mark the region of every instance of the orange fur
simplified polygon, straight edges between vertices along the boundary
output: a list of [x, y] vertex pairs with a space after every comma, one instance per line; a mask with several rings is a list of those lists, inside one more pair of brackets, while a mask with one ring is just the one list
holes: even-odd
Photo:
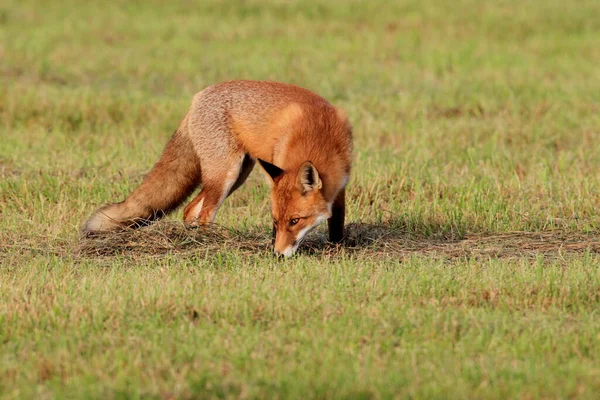
[[[123, 226], [136, 226], [158, 218], [175, 208], [202, 182], [202, 190], [184, 210], [184, 221], [192, 225], [212, 222], [222, 202], [245, 181], [258, 159], [276, 166], [283, 172], [272, 184], [273, 215], [282, 220], [293, 218], [294, 213], [306, 214], [293, 230], [291, 226], [279, 226], [275, 249], [281, 253], [289, 253], [290, 245], [303, 238], [288, 239], [303, 229], [308, 229], [325, 218], [330, 217], [330, 239], [338, 241], [343, 236], [344, 190], [350, 172], [352, 145], [351, 127], [345, 114], [318, 95], [296, 86], [273, 82], [245, 81], [231, 81], [209, 87], [194, 96], [190, 110], [173, 136], [159, 160], [141, 184], [125, 201], [104, 207], [91, 216], [83, 228], [86, 233], [110, 230]], [[318, 178], [319, 186], [311, 187], [312, 178]]]

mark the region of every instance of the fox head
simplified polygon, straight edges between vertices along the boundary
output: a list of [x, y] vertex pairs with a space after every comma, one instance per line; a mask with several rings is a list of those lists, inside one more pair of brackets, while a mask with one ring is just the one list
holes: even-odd
[[306, 235], [319, 224], [331, 217], [331, 206], [324, 198], [322, 190], [323, 185], [318, 172], [314, 165], [309, 161], [304, 162], [298, 170], [286, 171], [270, 163], [259, 159], [260, 163], [272, 181], [271, 191], [273, 226], [275, 234], [274, 250], [275, 254], [290, 257], [295, 252]]

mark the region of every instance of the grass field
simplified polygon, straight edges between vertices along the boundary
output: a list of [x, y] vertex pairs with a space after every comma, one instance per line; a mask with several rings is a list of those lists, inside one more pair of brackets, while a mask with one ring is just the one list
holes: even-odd
[[[600, 392], [600, 52], [600, 1], [517, 0], [268, 2], [264, 1], [55, 1], [5, 0], [0, 8], [0, 398], [572, 398], [595, 398]], [[325, 229], [315, 231], [296, 257], [283, 261], [271, 257], [268, 189], [258, 172], [222, 206], [215, 229], [186, 229], [181, 223], [181, 210], [156, 225], [133, 232], [87, 240], [79, 238], [79, 226], [98, 206], [123, 199], [142, 179], [187, 111], [192, 95], [211, 83], [240, 78], [286, 81], [312, 89], [346, 110], [355, 128], [354, 170], [348, 191], [348, 236], [343, 247], [327, 245]]]

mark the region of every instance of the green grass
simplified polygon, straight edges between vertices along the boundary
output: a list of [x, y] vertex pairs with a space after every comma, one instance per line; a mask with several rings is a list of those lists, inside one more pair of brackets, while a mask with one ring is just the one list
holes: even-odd
[[[6, 1], [0, 5], [0, 398], [594, 398], [600, 390], [600, 213], [600, 39], [600, 4], [596, 1], [376, 1], [284, 2], [250, 1], [162, 2]], [[316, 91], [347, 111], [355, 129], [355, 163], [348, 193], [348, 240], [342, 248], [326, 245], [324, 229], [315, 232], [297, 257], [282, 262], [270, 256], [268, 189], [257, 172], [220, 209], [217, 232], [182, 228], [180, 210], [158, 225], [99, 240], [81, 240], [77, 230], [99, 205], [121, 200], [141, 181], [188, 109], [192, 95], [212, 83], [238, 78], [288, 81]]]

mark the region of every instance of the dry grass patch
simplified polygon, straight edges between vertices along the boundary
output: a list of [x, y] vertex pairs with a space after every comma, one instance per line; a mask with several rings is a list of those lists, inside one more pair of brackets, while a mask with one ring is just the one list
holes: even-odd
[[[600, 235], [596, 233], [578, 233], [559, 231], [537, 232], [513, 232], [494, 234], [469, 234], [462, 237], [451, 234], [435, 237], [419, 236], [388, 223], [374, 224], [356, 222], [348, 224], [346, 238], [341, 245], [328, 244], [326, 231], [323, 227], [305, 241], [299, 252], [304, 255], [336, 256], [341, 252], [350, 252], [357, 255], [406, 258], [417, 255], [437, 256], [450, 259], [461, 258], [525, 258], [532, 259], [541, 255], [552, 258], [558, 258], [569, 253], [600, 252]], [[217, 225], [199, 228], [189, 228], [179, 222], [163, 221], [151, 226], [136, 230], [132, 229], [80, 239], [75, 253], [82, 257], [110, 257], [118, 254], [125, 255], [141, 254], [159, 257], [168, 254], [191, 254], [202, 252], [234, 251], [249, 255], [260, 253], [270, 254], [271, 236], [263, 230], [243, 231], [230, 229]]]

